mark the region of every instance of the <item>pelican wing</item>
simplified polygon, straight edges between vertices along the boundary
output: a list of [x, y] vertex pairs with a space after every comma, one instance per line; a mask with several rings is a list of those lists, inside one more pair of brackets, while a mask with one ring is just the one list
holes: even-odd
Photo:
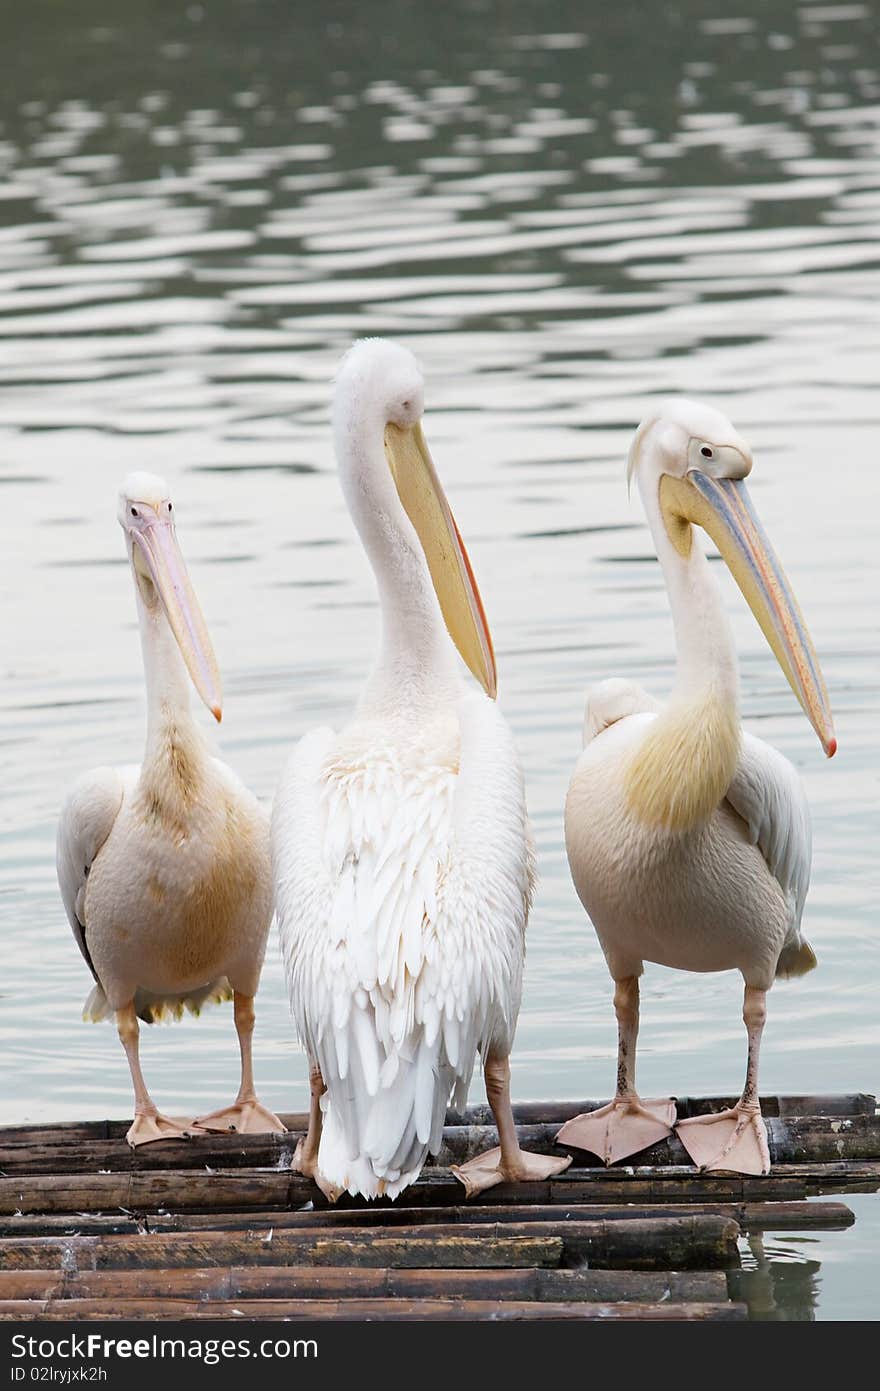
[[301, 1038], [311, 1058], [317, 1061], [321, 1030], [320, 1021], [329, 1009], [328, 975], [307, 970], [308, 959], [320, 944], [328, 944], [335, 890], [325, 854], [326, 823], [320, 799], [325, 766], [331, 754], [336, 736], [332, 728], [319, 728], [306, 735], [295, 748], [284, 769], [272, 807], [271, 840], [277, 919], [282, 953], [292, 1012]]
[[657, 714], [661, 708], [660, 703], [643, 688], [632, 681], [616, 678], [608, 678], [592, 686], [587, 694], [583, 732], [584, 747], [611, 726], [638, 714]]
[[84, 900], [88, 874], [95, 859], [110, 833], [122, 803], [126, 786], [125, 771], [116, 768], [101, 767], [82, 776], [74, 786], [63, 805], [58, 825], [56, 841], [56, 866], [59, 885], [70, 925], [82, 955], [95, 979], [99, 984], [86, 941]]
[[393, 746], [372, 748], [368, 758], [349, 760], [331, 730], [318, 730], [301, 742], [287, 766], [273, 812], [273, 846], [278, 918], [292, 1010], [308, 1052], [320, 1067], [329, 1093], [318, 1164], [328, 1180], [368, 1196], [397, 1193], [417, 1176], [428, 1151], [439, 1148], [446, 1107], [452, 1094], [463, 1104], [478, 1049], [510, 1046], [519, 1005], [525, 925], [533, 878], [521, 776], [506, 727], [489, 699], [478, 695], [461, 702], [459, 769], [439, 760], [399, 758]]
[[801, 919], [809, 885], [812, 841], [809, 808], [802, 783], [795, 769], [785, 757], [765, 742], [744, 732], [739, 763], [725, 798], [746, 824], [750, 841], [759, 848], [768, 867], [790, 902], [792, 913], [792, 935], [798, 939]]

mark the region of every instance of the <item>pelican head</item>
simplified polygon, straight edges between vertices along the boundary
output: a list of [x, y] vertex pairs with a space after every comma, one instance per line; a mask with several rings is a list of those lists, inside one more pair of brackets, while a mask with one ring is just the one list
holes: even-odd
[[[391, 516], [395, 533], [406, 536], [411, 526], [426, 563], [446, 627], [462, 658], [492, 698], [497, 694], [497, 676], [493, 647], [485, 612], [467, 551], [435, 469], [421, 425], [424, 408], [424, 380], [413, 354], [399, 345], [380, 339], [367, 339], [356, 342], [343, 359], [337, 374], [333, 413], [339, 458], [348, 461], [342, 471], [344, 488], [354, 515], [363, 515], [362, 501], [366, 498], [375, 518]], [[384, 461], [376, 467], [376, 457], [353, 440], [356, 435], [362, 441], [373, 437], [382, 440]]]
[[693, 524], [700, 526], [711, 536], [738, 585], [829, 758], [837, 748], [829, 702], [819, 663], [796, 599], [753, 506], [744, 481], [753, 467], [749, 447], [726, 417], [711, 407], [682, 398], [666, 402], [639, 426], [629, 454], [628, 477], [638, 476], [640, 485], [656, 495], [665, 530], [677, 552], [685, 559], [691, 554]]
[[220, 676], [207, 628], [188, 575], [176, 537], [173, 508], [167, 485], [160, 477], [137, 471], [126, 478], [119, 492], [117, 516], [124, 533], [138, 595], [148, 614], [164, 612], [196, 690], [219, 722], [222, 714], [222, 696]]

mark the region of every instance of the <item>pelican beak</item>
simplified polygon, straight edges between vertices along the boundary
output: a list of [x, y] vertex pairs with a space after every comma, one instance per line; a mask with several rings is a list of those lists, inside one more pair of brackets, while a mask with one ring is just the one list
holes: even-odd
[[190, 581], [177, 540], [173, 523], [159, 519], [131, 532], [136, 569], [153, 584], [197, 692], [219, 722], [222, 716], [222, 694], [220, 674], [206, 624]]
[[420, 424], [405, 428], [389, 423], [385, 430], [385, 453], [402, 504], [419, 537], [447, 629], [464, 661], [492, 699], [497, 694], [497, 676], [494, 652], [484, 608], [465, 546], [435, 470]]
[[711, 536], [742, 592], [828, 757], [833, 757], [837, 747], [829, 701], [820, 666], [805, 623], [786, 576], [755, 511], [744, 481], [740, 478], [714, 478], [698, 469], [691, 469], [683, 479], [664, 474], [660, 487], [660, 500], [670, 537], [679, 550], [686, 554], [691, 523], [701, 526]]

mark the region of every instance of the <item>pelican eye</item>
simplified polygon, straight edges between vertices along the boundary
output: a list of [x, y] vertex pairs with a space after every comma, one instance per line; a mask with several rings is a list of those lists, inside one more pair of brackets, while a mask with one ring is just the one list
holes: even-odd
[[132, 506], [130, 509], [130, 515], [135, 518], [139, 516], [138, 508]]
[[700, 450], [701, 456], [707, 459], [712, 459], [714, 456], [714, 452], [710, 446], [703, 445]]

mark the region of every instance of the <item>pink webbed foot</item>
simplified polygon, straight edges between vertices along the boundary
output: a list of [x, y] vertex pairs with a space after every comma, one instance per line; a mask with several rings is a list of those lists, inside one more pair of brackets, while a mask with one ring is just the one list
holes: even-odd
[[149, 1143], [166, 1140], [192, 1139], [194, 1132], [194, 1124], [191, 1120], [178, 1118], [168, 1118], [158, 1112], [136, 1114], [126, 1136], [127, 1143], [133, 1148]]
[[199, 1131], [215, 1133], [263, 1134], [268, 1133], [286, 1133], [286, 1128], [277, 1116], [256, 1099], [252, 1099], [234, 1103], [230, 1106], [198, 1118], [193, 1124]]
[[770, 1172], [771, 1164], [766, 1126], [757, 1106], [739, 1106], [714, 1114], [709, 1114], [681, 1120], [676, 1128], [679, 1138], [698, 1168], [708, 1171], [725, 1171], [750, 1175], [765, 1175]]
[[336, 1202], [344, 1190], [329, 1182], [318, 1169], [317, 1160], [310, 1154], [305, 1137], [299, 1140], [296, 1147], [291, 1165], [292, 1170], [312, 1179], [331, 1204]]
[[637, 1096], [618, 1098], [592, 1112], [579, 1115], [566, 1122], [556, 1136], [557, 1142], [596, 1154], [607, 1166], [640, 1152], [669, 1136], [675, 1123], [676, 1111], [675, 1101], [671, 1098], [643, 1101]]
[[501, 1147], [497, 1147], [460, 1165], [452, 1165], [452, 1172], [464, 1185], [466, 1198], [470, 1198], [503, 1182], [518, 1181], [544, 1181], [564, 1171], [571, 1163], [571, 1156], [549, 1156], [520, 1151], [517, 1160], [506, 1166], [501, 1164]]

